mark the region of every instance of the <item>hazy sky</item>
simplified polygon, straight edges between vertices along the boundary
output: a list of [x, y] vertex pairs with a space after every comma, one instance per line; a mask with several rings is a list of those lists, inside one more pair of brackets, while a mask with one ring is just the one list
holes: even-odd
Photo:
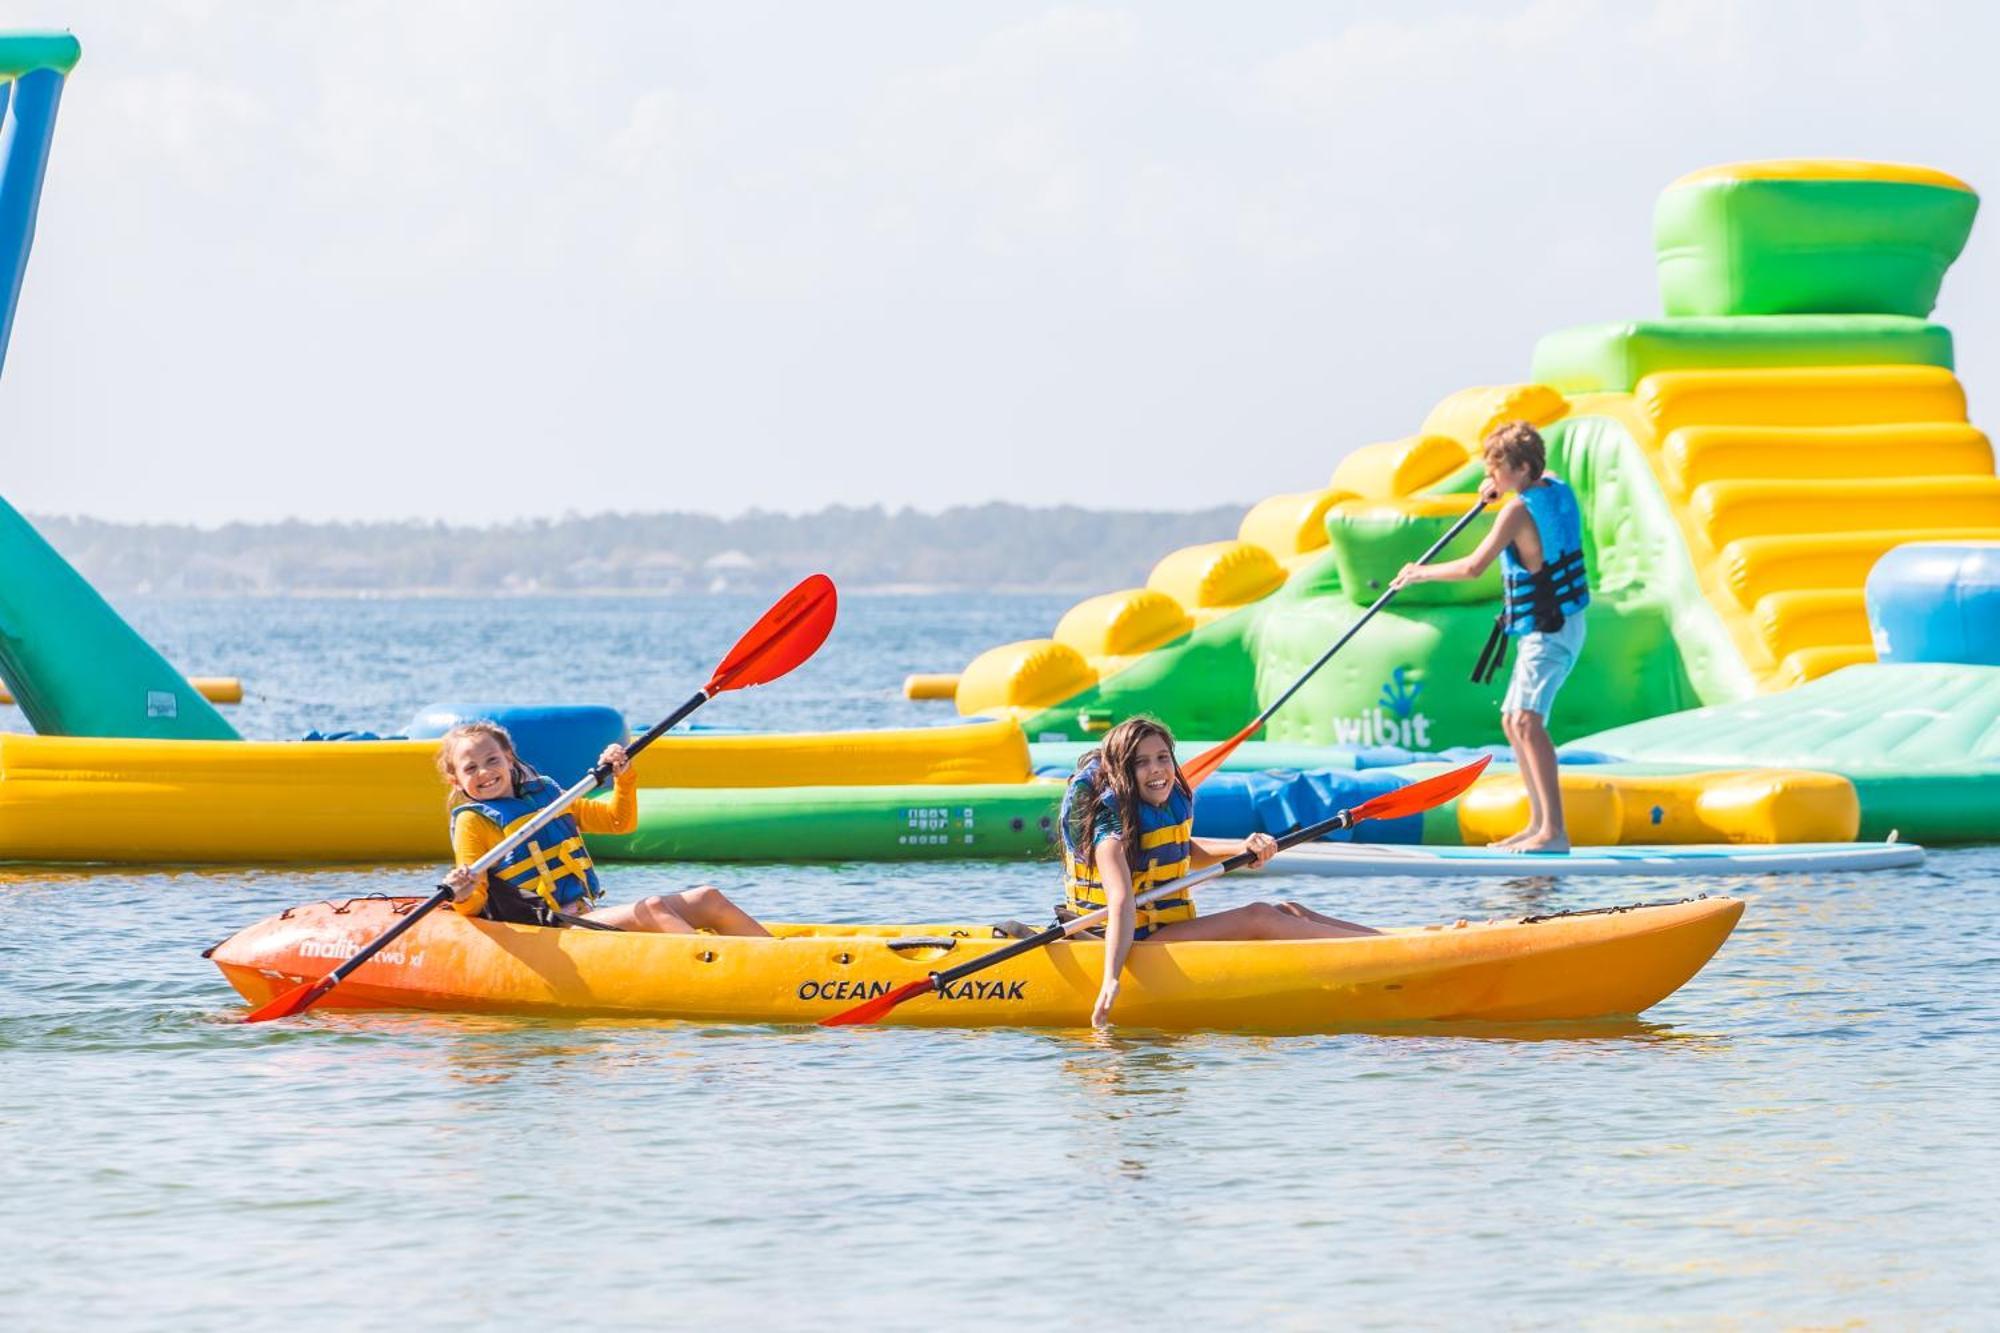
[[[461, 521], [619, 509], [811, 509], [832, 502], [935, 506], [992, 499], [1177, 508], [1315, 487], [1354, 445], [1408, 433], [1452, 389], [1525, 378], [1535, 337], [1568, 324], [1657, 314], [1649, 220], [1659, 188], [1695, 166], [1761, 156], [1834, 155], [1925, 162], [2000, 192], [1999, 7], [1981, 3], [1142, 4], [818, 4], [70, 3], [0, 3], [0, 26], [72, 26], [85, 50], [63, 102], [38, 238], [0, 392], [0, 494], [27, 511], [187, 521], [414, 516]], [[1936, 315], [1953, 327], [1978, 420], [2000, 373], [1999, 218], [1983, 216]]]

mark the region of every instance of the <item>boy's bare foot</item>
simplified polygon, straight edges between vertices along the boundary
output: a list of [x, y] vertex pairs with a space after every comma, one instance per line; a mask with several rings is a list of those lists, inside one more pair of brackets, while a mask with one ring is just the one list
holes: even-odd
[[1560, 854], [1569, 852], [1572, 846], [1567, 838], [1549, 834], [1541, 834], [1513, 844], [1508, 850], [1522, 854], [1543, 853]]
[[1532, 827], [1519, 831], [1506, 837], [1492, 841], [1485, 845], [1488, 849], [1499, 850], [1508, 850], [1525, 841], [1538, 835], [1538, 831]]

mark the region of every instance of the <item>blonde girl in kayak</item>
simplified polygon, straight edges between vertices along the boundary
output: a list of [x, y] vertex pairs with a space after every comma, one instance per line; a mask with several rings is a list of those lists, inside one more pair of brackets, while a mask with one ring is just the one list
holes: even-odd
[[1193, 793], [1175, 758], [1171, 733], [1157, 720], [1142, 716], [1123, 722], [1106, 734], [1103, 745], [1081, 757], [1062, 802], [1060, 819], [1067, 895], [1058, 912], [1066, 918], [1107, 907], [1103, 980], [1091, 1017], [1093, 1026], [1107, 1026], [1131, 945], [1136, 941], [1259, 940], [1319, 939], [1380, 933], [1369, 928], [1315, 913], [1296, 903], [1258, 902], [1199, 917], [1190, 897], [1174, 893], [1136, 905], [1137, 894], [1247, 850], [1261, 868], [1277, 851], [1276, 840], [1260, 832], [1243, 841], [1192, 838]]
[[704, 885], [682, 893], [652, 896], [622, 907], [595, 907], [603, 892], [581, 833], [625, 833], [637, 825], [636, 779], [622, 745], [608, 745], [599, 758], [615, 773], [612, 801], [580, 800], [487, 873], [476, 878], [468, 867], [501, 842], [507, 833], [553, 802], [562, 789], [521, 761], [506, 728], [488, 720], [453, 726], [442, 739], [437, 766], [451, 788], [450, 813], [455, 868], [445, 879], [455, 892], [454, 907], [460, 914], [501, 921], [552, 926], [577, 917], [621, 930], [683, 934], [703, 930], [730, 935], [765, 936], [770, 933], [713, 887]]

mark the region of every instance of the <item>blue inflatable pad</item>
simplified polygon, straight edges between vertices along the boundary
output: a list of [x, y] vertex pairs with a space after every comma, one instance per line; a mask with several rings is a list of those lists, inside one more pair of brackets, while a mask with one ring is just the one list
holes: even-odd
[[524, 706], [457, 702], [434, 704], [420, 711], [405, 729], [410, 738], [436, 738], [463, 721], [490, 720], [506, 728], [522, 758], [536, 770], [567, 787], [589, 771], [606, 745], [625, 742], [629, 735], [623, 715], [615, 708], [593, 705], [546, 705]]
[[2000, 542], [1913, 542], [1890, 549], [1872, 568], [1866, 582], [1866, 605], [1877, 656], [1882, 663], [1956, 663], [2000, 667]]
[[[1242, 838], [1254, 831], [1277, 835], [1330, 817], [1340, 811], [1406, 785], [1406, 778], [1380, 770], [1323, 770], [1306, 773], [1215, 773], [1202, 785], [1195, 807], [1196, 836]], [[1421, 842], [1422, 817], [1413, 816], [1395, 820], [1369, 821], [1334, 835], [1328, 841], [1415, 844]]]

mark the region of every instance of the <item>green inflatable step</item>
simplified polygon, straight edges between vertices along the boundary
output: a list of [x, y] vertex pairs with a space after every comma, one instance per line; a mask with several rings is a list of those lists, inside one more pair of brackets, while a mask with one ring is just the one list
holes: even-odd
[[589, 837], [592, 854], [606, 860], [782, 861], [1016, 859], [1052, 857], [1054, 817], [1064, 788], [1060, 782], [1035, 783], [718, 789], [648, 788], [639, 791], [639, 827], [633, 834]]
[[1873, 841], [1896, 829], [1905, 840], [1932, 843], [2000, 841], [2000, 667], [1939, 663], [1854, 665], [1788, 691], [1632, 723], [1585, 737], [1579, 745], [1634, 760], [1721, 766], [1764, 765], [1814, 769], [1840, 774], [1853, 782], [1862, 808], [1860, 837]]
[[1661, 319], [1578, 326], [1545, 336], [1535, 345], [1532, 378], [1567, 393], [1632, 391], [1643, 378], [1656, 372], [1695, 369], [1741, 369], [1870, 365], [1928, 365], [1950, 370], [1954, 365], [1952, 336], [1945, 327], [1911, 316], [1789, 315]]

